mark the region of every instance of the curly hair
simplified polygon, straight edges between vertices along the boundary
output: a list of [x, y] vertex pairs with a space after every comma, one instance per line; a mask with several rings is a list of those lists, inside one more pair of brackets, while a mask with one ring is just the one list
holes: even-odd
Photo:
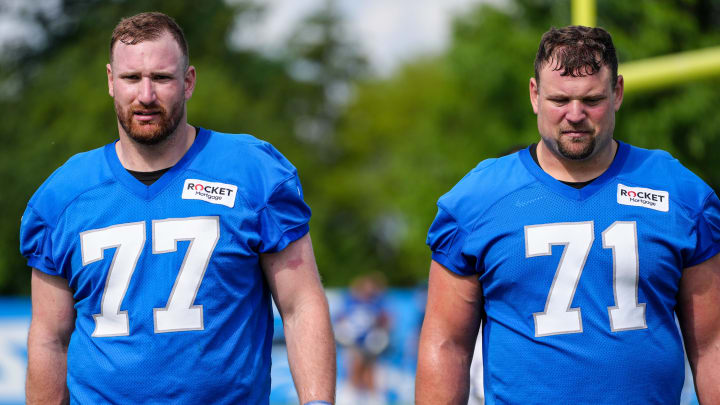
[[536, 57], [534, 67], [535, 79], [539, 83], [539, 72], [546, 64], [550, 64], [555, 71], [562, 71], [561, 75], [575, 77], [595, 74], [604, 66], [610, 67], [613, 89], [617, 83], [618, 73], [618, 62], [615, 48], [610, 35], [607, 31], [601, 28], [594, 28], [583, 26], [567, 26], [560, 29], [553, 27], [542, 36]]

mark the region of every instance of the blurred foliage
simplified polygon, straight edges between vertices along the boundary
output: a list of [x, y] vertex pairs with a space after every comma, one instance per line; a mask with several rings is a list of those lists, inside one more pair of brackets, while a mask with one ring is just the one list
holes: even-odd
[[[104, 145], [117, 137], [114, 112], [106, 87], [105, 66], [111, 30], [121, 17], [148, 10], [161, 10], [176, 18], [188, 37], [192, 64], [198, 68], [198, 86], [188, 106], [190, 123], [222, 131], [251, 133], [276, 145], [298, 168], [313, 215], [311, 225], [318, 264], [327, 286], [345, 285], [359, 272], [383, 271], [392, 285], [410, 285], [426, 277], [430, 257], [424, 236], [436, 212], [435, 201], [481, 160], [538, 140], [536, 122], [528, 98], [528, 81], [540, 36], [551, 26], [565, 26], [570, 20], [570, 0], [509, 0], [501, 6], [481, 5], [455, 20], [450, 47], [442, 54], [413, 61], [388, 78], [371, 78], [364, 60], [346, 34], [342, 20], [330, 0], [297, 28], [281, 57], [272, 58], [230, 47], [229, 35], [241, 17], [261, 12], [250, 0], [187, 2], [168, 0], [120, 1], [64, 0], [59, 16], [33, 15], [48, 37], [43, 48], [14, 48], [0, 62], [1, 175], [8, 180], [0, 204], [0, 294], [28, 294], [30, 276], [18, 251], [18, 227], [23, 208], [37, 186], [72, 154]], [[720, 78], [644, 93], [628, 94], [617, 118], [615, 137], [642, 147], [666, 149], [713, 186], [720, 187], [720, 162], [712, 156], [720, 151], [720, 116], [713, 111], [720, 102]], [[621, 62], [720, 44], [720, 6], [712, 0], [606, 0], [598, 3], [598, 24], [612, 32]]]

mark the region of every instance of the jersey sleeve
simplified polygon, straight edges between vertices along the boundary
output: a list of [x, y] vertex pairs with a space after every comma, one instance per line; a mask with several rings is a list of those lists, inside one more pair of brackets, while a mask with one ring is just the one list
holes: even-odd
[[432, 259], [439, 263], [448, 269], [460, 275], [466, 276], [476, 274], [477, 272], [473, 263], [473, 259], [463, 253], [463, 246], [467, 238], [468, 234], [460, 225], [456, 219], [446, 210], [439, 206], [438, 213], [429, 230], [426, 243], [430, 248], [432, 252]]
[[60, 275], [52, 257], [51, 229], [42, 217], [29, 205], [28, 205], [22, 217], [20, 231], [20, 252], [27, 260], [28, 266], [35, 268], [51, 275]]
[[720, 253], [720, 201], [714, 192], [709, 195], [704, 204], [702, 212], [698, 216], [698, 220], [696, 232], [697, 242], [692, 257], [689, 258], [687, 267], [701, 263]]
[[291, 177], [283, 181], [275, 187], [270, 196], [266, 205], [259, 211], [260, 233], [261, 242], [259, 249], [261, 253], [269, 253], [281, 251], [290, 243], [305, 235], [309, 230], [308, 224], [311, 214], [309, 206], [304, 202], [302, 190], [297, 174], [295, 172]]

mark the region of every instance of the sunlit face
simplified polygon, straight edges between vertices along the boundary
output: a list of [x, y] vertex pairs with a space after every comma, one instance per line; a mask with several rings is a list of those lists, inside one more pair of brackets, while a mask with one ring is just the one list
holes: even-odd
[[113, 99], [120, 130], [136, 142], [147, 145], [158, 144], [172, 135], [180, 123], [186, 121], [185, 103], [191, 97], [195, 82], [195, 69], [191, 66], [185, 69], [185, 62], [179, 45], [169, 33], [164, 33], [158, 40], [141, 42], [134, 45], [128, 45], [119, 41], [114, 45], [112, 63], [107, 66], [109, 92]]
[[558, 159], [581, 160], [590, 159], [606, 148], [611, 147], [615, 121], [615, 114], [621, 105], [623, 96], [623, 79], [619, 75], [617, 83], [613, 88], [610, 69], [605, 65], [596, 74], [577, 77], [561, 76], [562, 70], [553, 70], [553, 64], [546, 64], [539, 73], [539, 87], [534, 77], [530, 81], [530, 96], [533, 109], [537, 117], [538, 129], [544, 144]]

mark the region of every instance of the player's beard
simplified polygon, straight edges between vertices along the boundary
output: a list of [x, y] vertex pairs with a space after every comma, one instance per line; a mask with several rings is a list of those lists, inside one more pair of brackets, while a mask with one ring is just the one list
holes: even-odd
[[[162, 105], [154, 104], [147, 106], [140, 106], [132, 105], [124, 109], [115, 102], [115, 108], [118, 121], [127, 135], [136, 142], [145, 145], [156, 145], [168, 139], [176, 130], [184, 113], [184, 99], [180, 98], [175, 104], [170, 106], [170, 110], [165, 109]], [[139, 122], [134, 119], [134, 112], [140, 110], [151, 111], [156, 113], [156, 119], [148, 123]]]
[[563, 136], [561, 132], [557, 142], [557, 148], [559, 153], [564, 157], [571, 160], [583, 160], [591, 156], [595, 150], [596, 144], [596, 140], [594, 135], [594, 130], [588, 129], [589, 134], [578, 138]]

